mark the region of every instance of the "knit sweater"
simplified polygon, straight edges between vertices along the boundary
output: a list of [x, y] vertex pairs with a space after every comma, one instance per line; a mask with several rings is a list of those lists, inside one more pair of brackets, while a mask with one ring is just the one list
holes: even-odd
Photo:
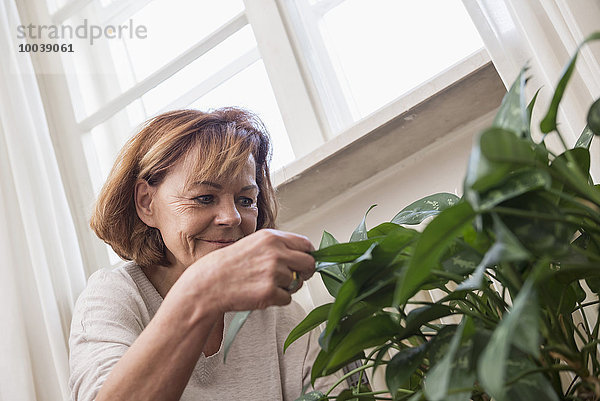
[[[316, 334], [305, 335], [293, 344], [283, 354], [283, 344], [288, 334], [304, 316], [304, 310], [295, 301], [284, 307], [271, 307], [253, 312], [240, 331], [229, 351], [226, 364], [224, 363], [222, 346], [216, 354], [208, 357], [201, 355], [180, 400], [184, 401], [201, 400], [295, 400], [301, 393], [303, 386], [310, 384], [310, 368], [319, 350]], [[132, 262], [113, 270], [99, 270], [91, 276], [86, 288], [77, 301], [72, 321], [69, 343], [70, 349], [70, 381], [71, 397], [73, 401], [93, 401], [114, 366], [153, 318], [161, 304], [163, 299], [139, 267]], [[336, 378], [330, 377], [317, 381], [316, 387], [326, 391]], [[226, 313], [224, 319], [226, 333], [234, 313]]]

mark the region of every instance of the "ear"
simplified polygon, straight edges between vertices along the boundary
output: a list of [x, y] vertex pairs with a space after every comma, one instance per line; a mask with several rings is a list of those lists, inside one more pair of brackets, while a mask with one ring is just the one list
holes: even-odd
[[154, 196], [156, 192], [156, 187], [152, 186], [145, 180], [139, 178], [135, 185], [135, 192], [134, 196], [137, 215], [144, 223], [150, 227], [156, 227], [153, 203]]

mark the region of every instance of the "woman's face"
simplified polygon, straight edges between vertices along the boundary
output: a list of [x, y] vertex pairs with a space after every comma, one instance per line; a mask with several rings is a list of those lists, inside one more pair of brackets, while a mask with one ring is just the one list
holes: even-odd
[[251, 156], [239, 175], [228, 179], [198, 182], [186, 188], [188, 169], [185, 160], [178, 162], [157, 187], [151, 188], [151, 225], [159, 229], [167, 249], [167, 255], [171, 263], [181, 268], [186, 268], [198, 259], [212, 251], [229, 245], [256, 230], [258, 211], [257, 205], [258, 187], [256, 183], [255, 162]]

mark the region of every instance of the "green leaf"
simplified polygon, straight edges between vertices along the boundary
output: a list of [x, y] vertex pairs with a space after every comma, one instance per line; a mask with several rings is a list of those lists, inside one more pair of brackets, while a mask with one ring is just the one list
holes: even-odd
[[[314, 251], [310, 254], [319, 262], [325, 262], [346, 263], [353, 262], [362, 255], [373, 245], [381, 241], [385, 237], [374, 237], [363, 241], [335, 244], [325, 248]], [[322, 267], [326, 267], [328, 265], [319, 265]], [[318, 272], [321, 269], [317, 269]]]
[[362, 241], [367, 239], [368, 238], [367, 233], [366, 222], [366, 218], [369, 212], [376, 206], [378, 205], [374, 204], [369, 207], [369, 208], [366, 212], [360, 224], [359, 224], [351, 235], [350, 240], [350, 242]]
[[527, 192], [542, 188], [549, 188], [552, 181], [550, 175], [546, 171], [538, 169], [531, 169], [527, 168], [516, 172], [510, 175], [505, 182], [485, 193], [481, 198], [479, 205], [479, 210], [484, 210], [489, 209], [509, 199], [514, 198]]
[[459, 197], [450, 193], [439, 193], [425, 197], [409, 205], [399, 212], [391, 221], [391, 223], [413, 225], [419, 224], [428, 217], [437, 215], [442, 211], [458, 203]]
[[[533, 400], [556, 401], [560, 400], [551, 384], [543, 374], [539, 373], [534, 373], [523, 377], [508, 387], [507, 392], [507, 399], [511, 401], [529, 401]], [[518, 377], [526, 372], [530, 372], [538, 368], [535, 364], [526, 357], [516, 352], [512, 352], [507, 362], [507, 370], [510, 374], [509, 382], [514, 377]]]
[[392, 395], [395, 395], [398, 389], [402, 388], [422, 362], [427, 351], [428, 343], [412, 348], [406, 348], [399, 351], [390, 361], [386, 367], [385, 375], [387, 387]]
[[373, 228], [368, 231], [367, 235], [369, 239], [377, 237], [381, 237], [386, 236], [392, 232], [397, 230], [398, 229], [398, 225], [394, 223], [389, 222], [385, 222]]
[[[539, 344], [537, 338], [539, 332], [536, 306], [533, 302], [535, 297], [530, 279], [524, 285], [515, 299], [512, 310], [502, 320], [493, 333], [489, 342], [479, 359], [478, 368], [478, 377], [485, 391], [498, 401], [507, 401], [505, 381], [507, 370], [507, 363], [510, 352], [511, 344], [515, 343], [520, 347], [526, 348], [528, 352], [535, 355], [539, 354]], [[526, 340], [516, 340], [520, 336], [524, 336], [525, 330], [529, 332]]]
[[369, 316], [361, 322], [356, 324], [350, 332], [340, 341], [338, 346], [332, 349], [330, 359], [325, 368], [331, 370], [342, 366], [351, 360], [365, 349], [383, 344], [394, 336], [398, 332], [399, 326], [390, 314], [384, 313], [373, 316]]
[[305, 394], [299, 398], [298, 398], [294, 401], [323, 401], [327, 400], [327, 398], [322, 392], [318, 391], [312, 391], [312, 392]]
[[287, 338], [284, 344], [284, 352], [292, 343], [305, 334], [311, 331], [322, 323], [326, 321], [330, 310], [333, 303], [329, 303], [320, 306], [311, 311], [290, 333]]
[[367, 281], [380, 273], [384, 273], [400, 252], [408, 245], [412, 242], [417, 233], [416, 231], [397, 226], [396, 230], [392, 232], [382, 239], [380, 243], [369, 249], [373, 255], [369, 258], [363, 258], [361, 261], [354, 264], [349, 271], [350, 275], [341, 287], [328, 318], [328, 323], [323, 335], [320, 339], [320, 344], [323, 349], [328, 350], [331, 337], [337, 325], [342, 318], [348, 307], [357, 297], [361, 288]]
[[513, 132], [519, 136], [526, 136], [529, 131], [529, 123], [527, 107], [524, 100], [525, 78], [525, 72], [528, 68], [523, 68], [502, 101], [501, 105], [492, 124], [495, 127], [501, 128], [507, 131]]
[[558, 108], [564, 94], [568, 82], [573, 72], [580, 48], [586, 43], [593, 40], [600, 40], [600, 32], [595, 32], [587, 37], [577, 48], [570, 61], [565, 68], [562, 74], [552, 99], [551, 104], [546, 115], [543, 119], [540, 124], [541, 131], [545, 134], [557, 129], [557, 118]]
[[537, 162], [542, 160], [544, 155], [539, 147], [534, 148], [534, 144], [524, 139], [518, 138], [512, 133], [503, 129], [497, 128], [489, 128], [483, 132], [480, 138], [480, 145], [481, 151], [485, 158], [492, 162], [501, 163], [505, 163], [522, 166], [534, 166]]
[[[542, 88], [539, 88], [528, 105], [527, 108], [527, 112], [529, 125], [531, 125], [532, 116], [534, 107], [535, 104], [539, 93], [541, 89]], [[527, 131], [527, 139], [531, 140], [531, 128], [529, 127]]]
[[[346, 278], [346, 276], [343, 264], [325, 265], [329, 262], [317, 262], [316, 269], [321, 274], [321, 278], [330, 295], [334, 297], [336, 296], [343, 282]], [[319, 249], [323, 249], [338, 243], [338, 241], [331, 234], [324, 230], [320, 244]]]
[[486, 269], [501, 262], [509, 262], [527, 260], [532, 255], [525, 249], [514, 235], [498, 217], [496, 214], [492, 214], [494, 225], [494, 231], [496, 239], [495, 243], [486, 253], [472, 276], [470, 278], [458, 285], [457, 290], [465, 290], [482, 289], [484, 282], [484, 274]]
[[244, 311], [242, 312], [237, 312], [234, 316], [230, 324], [227, 332], [224, 339], [224, 355], [223, 359], [224, 363], [225, 363], [229, 350], [233, 342], [239, 331], [246, 321], [252, 311]]
[[587, 119], [587, 124], [590, 130], [596, 135], [600, 135], [600, 98], [593, 103], [588, 112]]
[[472, 273], [477, 267], [482, 258], [482, 255], [469, 246], [465, 246], [465, 247], [447, 257], [442, 263], [443, 270], [454, 274], [463, 275]]
[[586, 126], [580, 135], [574, 147], [576, 148], [579, 147], [587, 149], [589, 149], [594, 134], [590, 128], [589, 129], [589, 125], [586, 125]]
[[413, 310], [406, 316], [406, 326], [401, 332], [401, 337], [405, 338], [416, 333], [423, 325], [430, 322], [453, 314], [452, 309], [445, 305], [439, 304], [433, 304], [420, 307]]
[[425, 229], [421, 235], [415, 247], [414, 253], [407, 267], [403, 272], [401, 278], [398, 282], [394, 296], [394, 305], [402, 305], [417, 291], [419, 287], [427, 278], [430, 274], [431, 270], [437, 267], [446, 249], [452, 242], [456, 236], [460, 234], [464, 226], [470, 223], [476, 214], [468, 203], [461, 202], [439, 214]]
[[481, 135], [471, 151], [464, 183], [465, 197], [474, 206], [478, 205], [479, 199], [478, 191], [486, 191], [504, 180], [506, 176], [511, 170], [511, 166], [507, 164], [497, 163], [493, 163], [484, 156], [481, 150]]
[[452, 370], [452, 364], [455, 358], [456, 353], [460, 345], [463, 335], [464, 329], [466, 324], [466, 320], [463, 320], [456, 330], [451, 340], [447, 351], [442, 359], [431, 367], [424, 382], [424, 392], [428, 400], [433, 401], [442, 401], [446, 398], [450, 381]]
[[566, 151], [560, 155], [552, 162], [551, 169], [552, 174], [561, 179], [562, 182], [577, 193], [588, 198], [595, 203], [600, 204], [600, 190], [592, 185], [588, 183], [589, 171], [589, 159], [590, 161], [589, 151], [584, 148], [578, 147]]

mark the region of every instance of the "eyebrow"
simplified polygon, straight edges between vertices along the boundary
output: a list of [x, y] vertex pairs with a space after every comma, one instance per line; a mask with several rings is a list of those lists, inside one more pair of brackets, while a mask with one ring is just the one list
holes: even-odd
[[[192, 184], [193, 186], [204, 185], [212, 187], [219, 189], [223, 189], [223, 186], [219, 184], [209, 181], [199, 181], [201, 182], [196, 182]], [[252, 184], [241, 188], [241, 191], [255, 190], [259, 191], [259, 187], [255, 184]]]

